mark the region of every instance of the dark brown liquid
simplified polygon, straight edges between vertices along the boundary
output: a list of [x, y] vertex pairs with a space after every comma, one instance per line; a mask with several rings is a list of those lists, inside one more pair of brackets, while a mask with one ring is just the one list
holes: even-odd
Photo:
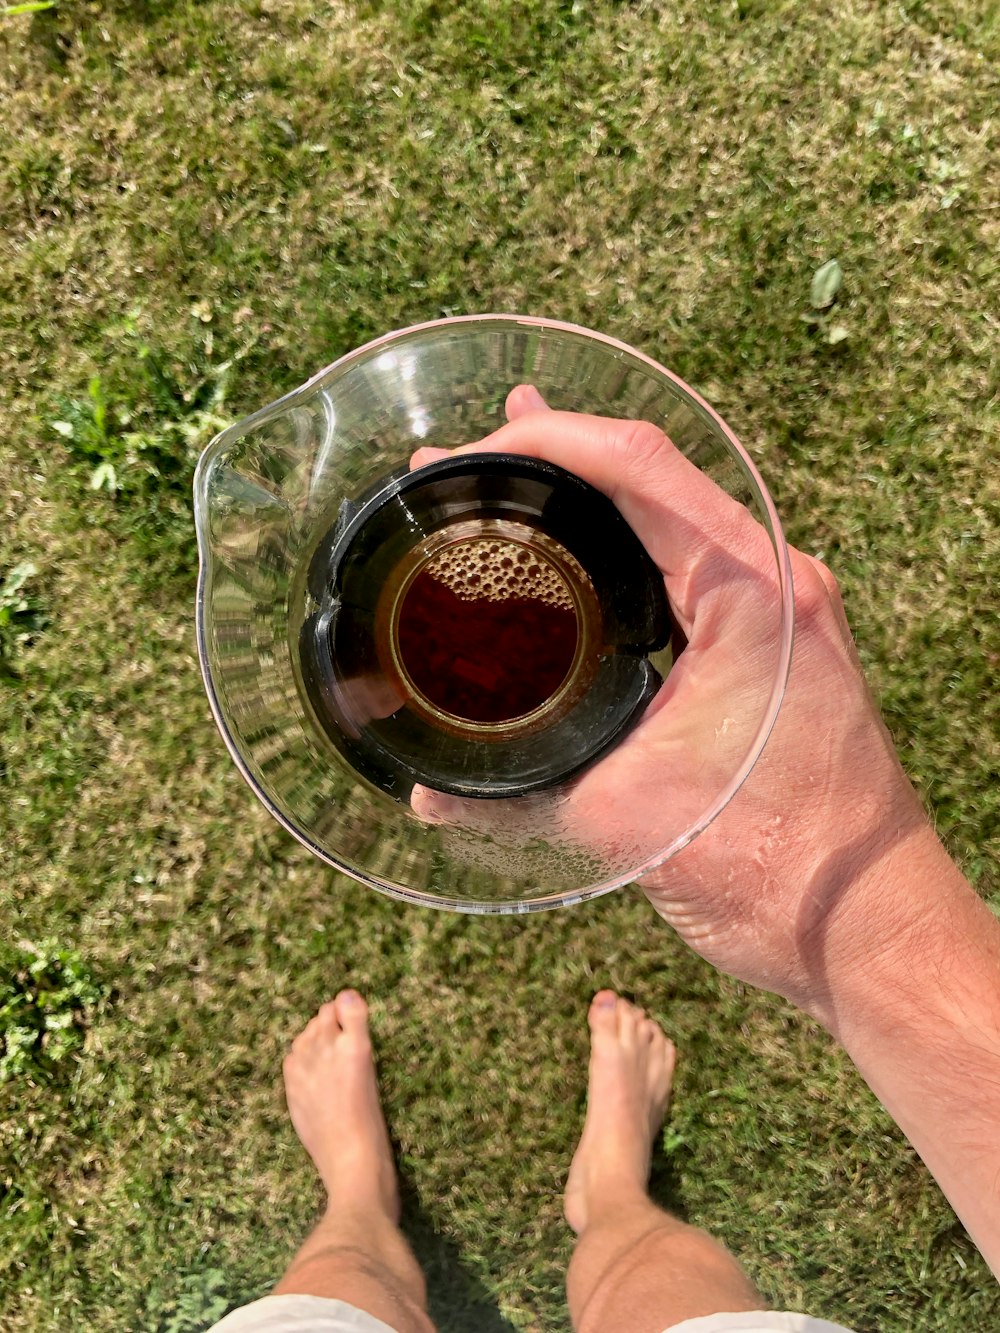
[[573, 663], [578, 637], [577, 617], [573, 609], [529, 596], [459, 596], [426, 569], [417, 575], [406, 594], [399, 615], [397, 630], [398, 653], [416, 691], [441, 711], [474, 723], [503, 723], [536, 710], [560, 688]]

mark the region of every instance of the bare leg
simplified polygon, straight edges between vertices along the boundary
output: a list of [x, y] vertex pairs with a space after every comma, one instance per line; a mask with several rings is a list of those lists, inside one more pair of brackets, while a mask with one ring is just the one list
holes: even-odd
[[391, 1149], [378, 1095], [365, 1002], [355, 991], [345, 990], [322, 1008], [295, 1040], [283, 1066], [289, 1112], [296, 1132], [314, 1163], [327, 1191], [326, 1211], [276, 1287], [273, 1294], [305, 1294], [339, 1299], [371, 1314], [401, 1333], [434, 1333], [427, 1313], [424, 1281], [413, 1254], [398, 1228], [399, 1198]]
[[576, 1333], [657, 1333], [683, 1320], [714, 1313], [764, 1309], [765, 1304], [726, 1249], [705, 1232], [677, 1220], [653, 1205], [646, 1191], [653, 1143], [668, 1105], [675, 1058], [674, 1047], [658, 1026], [638, 1009], [606, 990], [596, 995], [589, 1011], [591, 1050], [587, 1114], [583, 1134], [571, 1167], [565, 1195], [565, 1217], [579, 1236], [567, 1278], [570, 1313]]

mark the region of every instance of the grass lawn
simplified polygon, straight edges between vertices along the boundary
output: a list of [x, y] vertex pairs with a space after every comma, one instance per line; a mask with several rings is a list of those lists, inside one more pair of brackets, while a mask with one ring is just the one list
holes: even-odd
[[[315, 1213], [318, 1190], [283, 1111], [278, 1062], [297, 1027], [343, 982], [371, 996], [388, 1113], [405, 1177], [409, 1222], [443, 1330], [566, 1330], [562, 1280], [571, 1240], [560, 1214], [561, 1181], [580, 1125], [586, 1058], [585, 1003], [601, 984], [632, 994], [674, 1034], [681, 1052], [675, 1108], [656, 1173], [661, 1198], [735, 1247], [769, 1299], [873, 1331], [996, 1329], [996, 1286], [932, 1181], [845, 1059], [814, 1025], [777, 1000], [716, 975], [661, 927], [636, 890], [528, 920], [468, 919], [405, 909], [329, 872], [273, 824], [244, 787], [213, 728], [195, 662], [190, 481], [197, 453], [214, 432], [378, 332], [446, 313], [517, 310], [577, 321], [635, 343], [703, 390], [754, 453], [797, 545], [823, 555], [840, 577], [857, 638], [899, 748], [949, 847], [987, 899], [997, 904], [1000, 508], [998, 380], [1000, 20], [979, 0], [624, 2], [425, 0], [62, 0], [46, 12], [0, 18], [0, 1295], [3, 1329], [189, 1332], [268, 1288]], [[810, 310], [811, 275], [836, 256], [845, 280], [830, 312]]]

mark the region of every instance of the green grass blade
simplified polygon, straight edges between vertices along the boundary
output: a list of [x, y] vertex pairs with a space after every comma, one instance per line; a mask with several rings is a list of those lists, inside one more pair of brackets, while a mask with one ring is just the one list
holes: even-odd
[[31, 14], [51, 9], [56, 6], [56, 0], [31, 0], [31, 2], [10, 6], [0, 7], [0, 18], [11, 17], [26, 14]]

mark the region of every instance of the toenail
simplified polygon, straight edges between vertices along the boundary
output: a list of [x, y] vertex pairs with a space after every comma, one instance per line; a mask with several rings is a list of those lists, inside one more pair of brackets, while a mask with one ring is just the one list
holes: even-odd
[[353, 1005], [357, 1003], [360, 997], [358, 996], [357, 992], [351, 991], [345, 991], [341, 997], [342, 1002], [348, 1005]]
[[596, 1003], [599, 1008], [610, 1008], [615, 1004], [616, 998], [614, 994], [609, 992], [603, 992], [596, 998]]

